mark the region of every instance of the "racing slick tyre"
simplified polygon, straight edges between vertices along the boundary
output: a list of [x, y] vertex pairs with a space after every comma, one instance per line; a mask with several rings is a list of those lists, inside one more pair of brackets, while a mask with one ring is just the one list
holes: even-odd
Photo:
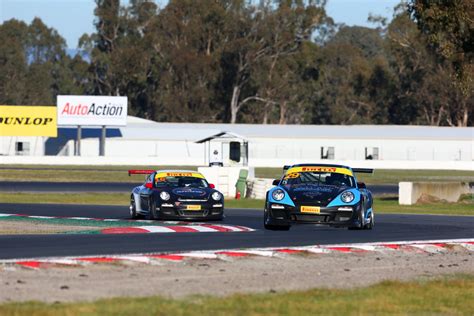
[[365, 226], [364, 221], [364, 216], [362, 211], [360, 214], [359, 212], [359, 224], [356, 226], [350, 226], [349, 225], [348, 230], [360, 230], [364, 229]]
[[132, 193], [130, 200], [130, 204], [129, 208], [130, 216], [132, 219], [137, 219], [139, 217], [136, 211], [136, 205], [134, 197], [134, 196]]
[[374, 214], [375, 213], [371, 212], [369, 220], [369, 222], [365, 224], [363, 228], [366, 230], [370, 230], [374, 227], [375, 223], [374, 218]]
[[289, 230], [291, 226], [289, 225], [274, 225], [268, 224], [269, 220], [270, 220], [269, 215], [267, 210], [265, 208], [264, 213], [264, 227], [266, 230], [281, 231], [289, 231]]
[[157, 220], [159, 219], [159, 215], [156, 209], [156, 205], [152, 197], [149, 198], [149, 203], [148, 208], [149, 210], [148, 215], [148, 219], [153, 220]]

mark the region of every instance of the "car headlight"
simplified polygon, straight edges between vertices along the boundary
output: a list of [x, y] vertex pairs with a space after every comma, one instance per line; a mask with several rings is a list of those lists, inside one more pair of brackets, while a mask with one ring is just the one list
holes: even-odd
[[170, 199], [170, 194], [168, 192], [164, 191], [163, 190], [160, 194], [160, 198], [164, 201], [166, 201]]
[[283, 190], [279, 189], [278, 189], [274, 191], [273, 191], [272, 195], [273, 199], [277, 201], [281, 201], [285, 196], [285, 192]]
[[215, 193], [211, 193], [213, 194], [211, 195], [214, 200], [217, 201], [221, 199], [221, 194], [218, 192], [213, 192]]
[[353, 201], [354, 199], [354, 195], [353, 193], [349, 191], [346, 191], [341, 194], [341, 200], [346, 203], [349, 203]]

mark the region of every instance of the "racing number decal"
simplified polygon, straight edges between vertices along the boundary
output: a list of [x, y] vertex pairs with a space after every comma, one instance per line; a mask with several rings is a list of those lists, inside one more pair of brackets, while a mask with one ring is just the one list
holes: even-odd
[[300, 174], [298, 173], [291, 173], [287, 174], [284, 178], [284, 180], [290, 179], [294, 179], [300, 177]]

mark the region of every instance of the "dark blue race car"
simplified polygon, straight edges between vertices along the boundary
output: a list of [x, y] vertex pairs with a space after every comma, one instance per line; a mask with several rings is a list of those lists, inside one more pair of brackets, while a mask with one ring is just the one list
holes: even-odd
[[149, 219], [192, 220], [222, 220], [224, 216], [224, 197], [222, 193], [216, 190], [213, 184], [209, 184], [202, 174], [198, 172], [190, 170], [129, 170], [129, 175], [134, 174], [146, 174], [147, 178], [144, 184], [136, 187], [132, 190], [130, 197], [130, 205], [129, 209], [131, 218], [146, 217]]
[[301, 164], [284, 167], [285, 172], [281, 179], [274, 180], [275, 187], [267, 192], [264, 213], [264, 225], [267, 230], [288, 230], [292, 224], [300, 223], [324, 224], [336, 227], [346, 227], [350, 229], [372, 229], [375, 223], [374, 218], [372, 193], [366, 188], [365, 183], [357, 182], [354, 172], [372, 173], [373, 169], [352, 169], [346, 166], [323, 164]]

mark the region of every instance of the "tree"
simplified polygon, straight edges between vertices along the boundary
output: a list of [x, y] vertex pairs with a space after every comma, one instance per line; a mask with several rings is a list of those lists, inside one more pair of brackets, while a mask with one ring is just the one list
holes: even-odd
[[47, 27], [39, 18], [34, 18], [30, 25], [14, 20], [7, 21], [0, 26], [0, 62], [2, 69], [0, 76], [1, 89], [0, 94], [0, 101], [5, 104], [51, 105], [56, 103], [56, 95], [61, 93], [65, 94], [73, 92], [83, 92], [72, 84], [71, 60], [65, 53], [65, 41], [56, 30]]
[[262, 90], [257, 87], [251, 77], [252, 72], [262, 63], [267, 63], [267, 81], [272, 81], [273, 72], [277, 64], [282, 57], [295, 53], [303, 42], [310, 40], [314, 30], [326, 21], [324, 7], [324, 1], [311, 1], [307, 3], [300, 1], [288, 1], [275, 1], [275, 7], [270, 3], [262, 1], [259, 6], [249, 6], [240, 1], [237, 5], [232, 6], [229, 12], [226, 33], [231, 35], [222, 55], [221, 67], [224, 71], [224, 90], [231, 94], [228, 115], [230, 123], [236, 123], [238, 114], [246, 103], [257, 101], [263, 102], [268, 110], [269, 104], [275, 104], [275, 100], [268, 98], [273, 92], [267, 88], [263, 91], [264, 96], [259, 94]]
[[405, 123], [394, 119], [406, 117], [406, 113], [411, 113], [412, 118], [407, 121], [419, 124], [444, 125], [442, 124], [465, 126], [472, 111], [468, 109], [466, 99], [470, 97], [460, 92], [461, 85], [457, 84], [453, 79], [455, 72], [452, 64], [430, 48], [430, 41], [427, 35], [419, 31], [415, 22], [411, 21], [406, 9], [400, 6], [395, 17], [388, 27], [387, 32], [387, 48], [390, 55], [391, 65], [397, 75], [397, 87], [396, 101], [392, 106], [390, 112], [393, 120], [398, 123]]

